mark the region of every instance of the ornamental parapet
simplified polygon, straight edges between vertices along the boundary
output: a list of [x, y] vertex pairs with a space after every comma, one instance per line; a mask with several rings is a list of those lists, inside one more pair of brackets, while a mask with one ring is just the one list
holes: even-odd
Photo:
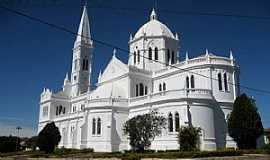
[[88, 107], [98, 107], [113, 106], [127, 107], [128, 105], [128, 99], [124, 98], [95, 98], [97, 99], [92, 99], [88, 100]]
[[147, 95], [146, 96], [142, 96], [131, 98], [130, 99], [130, 106], [144, 105], [144, 104], [157, 102], [162, 101], [187, 99], [209, 99], [209, 100], [213, 99], [212, 92], [211, 90], [207, 89], [182, 89], [178, 90], [172, 90], [164, 91]]
[[[236, 64], [234, 59], [231, 59], [226, 57], [214, 56], [210, 55], [208, 56], [204, 56], [198, 57], [191, 59], [189, 59], [185, 61], [181, 61], [180, 63], [172, 65], [179, 68], [187, 68], [197, 66], [209, 64], [218, 65], [222, 65], [235, 66]], [[167, 71], [172, 67], [168, 66], [167, 68], [157, 71], [154, 73], [157, 74], [162, 73]]]
[[164, 91], [147, 95], [143, 96], [135, 97], [127, 99], [128, 98], [103, 98], [89, 99], [88, 102], [88, 107], [100, 107], [113, 106], [124, 107], [142, 105], [149, 103], [152, 103], [160, 101], [164, 101], [180, 99], [213, 99], [212, 92], [211, 90], [205, 89], [181, 89], [179, 90], [172, 90]]

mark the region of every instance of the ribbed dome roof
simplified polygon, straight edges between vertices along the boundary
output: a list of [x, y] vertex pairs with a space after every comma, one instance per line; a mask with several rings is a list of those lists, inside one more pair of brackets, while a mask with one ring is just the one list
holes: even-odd
[[172, 38], [174, 38], [174, 36], [168, 27], [159, 21], [157, 20], [157, 16], [154, 10], [153, 10], [150, 17], [150, 21], [143, 25], [137, 32], [134, 37], [135, 39], [139, 38], [145, 34], [147, 36], [164, 36]]

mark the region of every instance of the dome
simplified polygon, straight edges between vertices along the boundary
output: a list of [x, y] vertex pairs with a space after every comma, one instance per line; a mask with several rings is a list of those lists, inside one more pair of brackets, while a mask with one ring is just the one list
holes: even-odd
[[134, 39], [135, 39], [139, 38], [145, 34], [147, 36], [164, 36], [172, 38], [176, 38], [174, 36], [168, 27], [159, 21], [157, 20], [157, 16], [154, 9], [153, 10], [150, 17], [150, 21], [143, 25], [137, 32], [134, 37]]

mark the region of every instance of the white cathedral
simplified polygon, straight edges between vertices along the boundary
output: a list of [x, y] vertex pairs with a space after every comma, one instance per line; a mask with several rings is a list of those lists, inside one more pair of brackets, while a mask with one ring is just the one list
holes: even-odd
[[94, 45], [91, 39], [89, 21], [86, 7], [84, 7], [76, 39], [74, 44], [71, 76], [66, 75], [61, 92], [54, 93], [49, 89], [45, 88], [41, 94], [38, 132], [49, 122], [55, 122], [61, 134], [61, 140], [58, 147], [73, 148], [92, 148], [98, 152], [109, 152], [126, 150], [130, 149], [128, 137], [123, 134], [123, 125], [128, 119], [140, 114], [148, 113], [152, 110], [156, 110], [167, 118], [167, 127], [163, 130], [161, 135], [155, 138], [151, 145], [150, 149], [161, 150], [178, 149], [177, 133], [178, 127], [191, 125], [202, 129], [199, 146], [201, 150], [214, 150], [227, 147], [236, 147], [235, 142], [228, 135], [226, 121], [232, 109], [234, 100], [239, 94], [239, 69], [231, 52], [229, 58], [215, 55], [207, 51], [198, 57], [190, 58], [187, 52], [184, 60], [179, 59], [180, 38], [177, 34], [173, 34], [167, 26], [159, 21], [154, 9], [151, 14], [149, 21], [140, 28], [134, 36], [131, 35], [128, 43], [130, 51], [128, 65], [117, 58], [114, 51], [111, 59], [105, 70], [99, 75], [95, 90], [91, 85], [91, 79]]

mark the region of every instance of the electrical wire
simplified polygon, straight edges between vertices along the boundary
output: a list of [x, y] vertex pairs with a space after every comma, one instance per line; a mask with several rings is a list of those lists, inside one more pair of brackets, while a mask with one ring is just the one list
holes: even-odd
[[[35, 17], [29, 15], [12, 9], [7, 7], [3, 6], [0, 5], [0, 9], [1, 8], [9, 12], [26, 18], [30, 20], [38, 22], [54, 28], [58, 30], [65, 31], [63, 32], [69, 33], [76, 36], [81, 36], [81, 37], [90, 39], [95, 42], [102, 45], [119, 50], [120, 51], [131, 54], [135, 54], [134, 53], [130, 53], [128, 50], [121, 48], [117, 46], [104, 41], [98, 40], [90, 37], [86, 37], [75, 32], [65, 28], [65, 27], [54, 24]], [[270, 94], [270, 91], [268, 90], [260, 89], [247, 86], [233, 83], [234, 82], [228, 82], [228, 84], [240, 87], [245, 89], [254, 91], [255, 92], [265, 93], [266, 94]], [[207, 78], [213, 80], [218, 81], [218, 79], [204, 75], [199, 73], [193, 72], [189, 70], [177, 67], [176, 65], [167, 65], [169, 66], [172, 68], [178, 69], [182, 71], [187, 72]], [[165, 65], [166, 65], [168, 64], [157, 60], [154, 60], [142, 55], [139, 56], [142, 57], [142, 58]], [[143, 51], [145, 51], [144, 49]]]

